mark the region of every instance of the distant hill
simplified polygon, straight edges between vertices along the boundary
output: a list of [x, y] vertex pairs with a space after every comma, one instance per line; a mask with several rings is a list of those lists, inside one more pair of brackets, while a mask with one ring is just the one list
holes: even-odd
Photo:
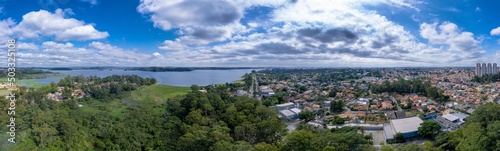
[[60, 67], [56, 68], [49, 68], [49, 70], [73, 70], [71, 68], [67, 68]]
[[159, 72], [179, 72], [194, 71], [190, 68], [176, 67], [134, 67], [136, 68], [131, 68], [128, 70], [137, 70], [142, 71]]

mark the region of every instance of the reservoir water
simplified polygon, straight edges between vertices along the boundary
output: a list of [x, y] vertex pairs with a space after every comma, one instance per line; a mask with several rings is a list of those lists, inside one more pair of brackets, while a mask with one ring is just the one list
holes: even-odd
[[[75, 76], [82, 75], [86, 77], [90, 76], [94, 76], [103, 77], [114, 75], [137, 75], [144, 78], [155, 78], [158, 82], [160, 84], [179, 86], [190, 86], [196, 84], [202, 86], [214, 84], [225, 83], [230, 83], [236, 80], [240, 80], [242, 76], [246, 73], [250, 73], [253, 69], [237, 69], [233, 70], [196, 70], [188, 72], [159, 72], [137, 71], [111, 70], [79, 70], [57, 71], [51, 71], [54, 72], [58, 72], [64, 75], [68, 75]], [[36, 82], [40, 82], [43, 86], [49, 84], [52, 82], [59, 82], [60, 78], [44, 78], [42, 79], [35, 79]]]

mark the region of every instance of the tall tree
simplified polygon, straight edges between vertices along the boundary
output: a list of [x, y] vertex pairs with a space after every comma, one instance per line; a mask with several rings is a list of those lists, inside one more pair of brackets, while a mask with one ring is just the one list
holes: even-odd
[[344, 103], [343, 102], [339, 100], [334, 100], [336, 101], [332, 101], [330, 107], [330, 111], [334, 113], [339, 113], [343, 112]]
[[418, 134], [421, 136], [425, 137], [432, 138], [437, 135], [440, 131], [441, 127], [437, 122], [427, 120], [420, 124], [420, 127], [418, 129]]
[[303, 111], [299, 113], [299, 118], [305, 120], [307, 122], [311, 121], [315, 119], [315, 114], [312, 112], [305, 110], [303, 110]]

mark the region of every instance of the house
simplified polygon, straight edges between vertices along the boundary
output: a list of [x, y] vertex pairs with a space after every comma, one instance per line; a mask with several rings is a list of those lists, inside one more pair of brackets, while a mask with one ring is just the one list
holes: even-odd
[[238, 96], [244, 96], [248, 95], [248, 92], [243, 90], [238, 90], [236, 94]]
[[62, 93], [60, 92], [56, 92], [54, 93], [48, 93], [47, 96], [48, 99], [56, 101], [62, 101], [63, 99]]
[[462, 113], [456, 112], [457, 113], [446, 114], [442, 116], [437, 117], [436, 120], [439, 124], [451, 131], [453, 131], [459, 128], [464, 125], [466, 118], [469, 116], [467, 115]]
[[381, 109], [385, 110], [389, 110], [393, 108], [392, 102], [388, 101], [384, 101], [383, 100]]
[[405, 112], [403, 111], [389, 111], [385, 113], [386, 117], [389, 119], [394, 119], [405, 118], [406, 116]]
[[78, 90], [73, 90], [73, 91], [71, 95], [72, 96], [76, 96], [80, 98], [81, 98], [86, 94], [80, 89], [76, 89]]
[[344, 112], [343, 114], [339, 114], [339, 117], [344, 118], [349, 118], [354, 119], [355, 118], [355, 114], [353, 112], [347, 111], [349, 112]]
[[356, 114], [357, 117], [366, 117], [366, 112], [360, 111], [359, 110]]
[[432, 104], [430, 105], [427, 106], [427, 107], [429, 110], [436, 109], [436, 106]]
[[357, 106], [359, 107], [356, 109], [361, 110], [368, 110], [369, 106], [368, 108], [368, 104], [362, 104]]
[[275, 94], [274, 91], [267, 86], [261, 86], [260, 90], [261, 94], [261, 96], [264, 96], [269, 97], [274, 95]]

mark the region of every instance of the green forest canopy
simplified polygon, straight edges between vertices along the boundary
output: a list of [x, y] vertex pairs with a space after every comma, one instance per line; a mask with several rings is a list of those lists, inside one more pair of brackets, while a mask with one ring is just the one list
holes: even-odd
[[[0, 143], [0, 150], [69, 150], [73, 149], [84, 150], [210, 150], [218, 151], [223, 150], [298, 150], [293, 148], [296, 144], [308, 150], [314, 150], [318, 148], [332, 148], [336, 146], [337, 150], [361, 149], [363, 144], [369, 144], [368, 140], [354, 130], [348, 131], [327, 131], [323, 135], [306, 129], [288, 134], [285, 123], [279, 119], [275, 110], [262, 105], [260, 101], [246, 97], [229, 97], [229, 90], [233, 89], [231, 85], [206, 86], [207, 93], [192, 91], [184, 95], [171, 98], [164, 98], [166, 102], [160, 104], [156, 102], [158, 98], [169, 96], [164, 94], [152, 93], [148, 96], [136, 97], [138, 91], [152, 87], [156, 80], [134, 76], [121, 76], [116, 75], [105, 78], [76, 76], [72, 77], [68, 76], [59, 82], [37, 89], [23, 87], [16, 91], [17, 104], [16, 109], [16, 144]], [[64, 87], [63, 93], [64, 101], [58, 102], [47, 99], [46, 94], [56, 91], [59, 86]], [[311, 144], [299, 144], [294, 136], [302, 137], [303, 133], [318, 141], [304, 142], [313, 144], [311, 149]], [[8, 100], [1, 99], [0, 107], [4, 110], [0, 114], [0, 119], [8, 119], [7, 110]], [[88, 95], [82, 98], [77, 98], [65, 95], [76, 89], [81, 89]], [[78, 104], [101, 104], [94, 108], [90, 105], [78, 108]], [[8, 127], [2, 126], [0, 131], [6, 132]], [[137, 101], [132, 103], [123, 103], [123, 100]], [[7, 125], [8, 120], [2, 120], [0, 124]], [[2, 139], [7, 140], [6, 135], [2, 135]]]

